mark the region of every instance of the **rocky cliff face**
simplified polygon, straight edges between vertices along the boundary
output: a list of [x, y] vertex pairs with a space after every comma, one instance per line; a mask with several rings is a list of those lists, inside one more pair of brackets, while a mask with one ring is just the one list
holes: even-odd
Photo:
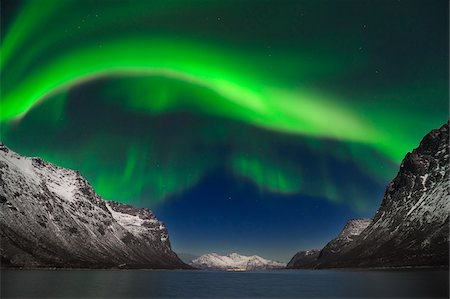
[[4, 145], [0, 145], [0, 229], [1, 245], [0, 252], [3, 266], [48, 267], [108, 268], [112, 267], [127, 268], [189, 268], [186, 264], [182, 263], [171, 249], [166, 228], [163, 223], [157, 220], [149, 210], [136, 208], [115, 202], [108, 202], [99, 197], [90, 185], [78, 172], [62, 168], [37, 158], [27, 158], [19, 155], [10, 150]]
[[191, 262], [191, 265], [196, 268], [202, 269], [219, 270], [254, 270], [273, 269], [277, 269], [284, 268], [287, 264], [265, 259], [256, 255], [252, 256], [246, 256], [235, 253], [232, 253], [228, 255], [222, 256], [215, 253], [211, 253], [203, 255], [196, 259]]
[[305, 251], [301, 251], [296, 254], [287, 265], [287, 268], [300, 268], [304, 269], [315, 268], [317, 265], [319, 260], [330, 259], [340, 255], [340, 252], [356, 239], [361, 233], [365, 229], [369, 226], [372, 221], [371, 219], [362, 218], [360, 219], [352, 219], [348, 221], [338, 237], [329, 242], [321, 251], [316, 249]]
[[369, 226], [372, 221], [371, 219], [353, 219], [348, 221], [344, 228], [338, 237], [329, 242], [321, 251], [318, 257], [320, 259], [324, 259], [333, 258], [339, 255], [343, 249], [351, 243]]
[[317, 260], [321, 251], [322, 250], [316, 249], [312, 249], [314, 250], [301, 251], [297, 252], [287, 265], [286, 268], [291, 269], [307, 269], [314, 268], [317, 262]]
[[413, 266], [449, 266], [449, 222], [450, 200], [449, 169], [449, 123], [438, 129], [434, 130], [424, 137], [418, 148], [407, 154], [401, 164], [399, 172], [393, 181], [388, 185], [380, 208], [377, 212], [372, 222], [366, 221], [364, 225], [369, 224], [357, 235], [353, 235], [346, 242], [346, 237], [340, 238], [346, 230], [337, 238], [326, 245], [318, 257], [314, 268], [347, 267], [390, 267]]

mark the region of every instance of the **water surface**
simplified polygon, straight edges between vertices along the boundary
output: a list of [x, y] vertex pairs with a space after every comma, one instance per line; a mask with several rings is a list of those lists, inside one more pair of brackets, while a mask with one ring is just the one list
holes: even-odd
[[232, 298], [354, 298], [392, 298], [396, 297], [411, 298], [430, 298], [434, 297], [449, 298], [448, 270], [429, 270], [362, 271], [342, 270], [293, 270], [238, 272], [220, 272], [177, 270], [173, 271], [161, 270], [1, 270], [1, 297], [66, 298], [106, 297], [113, 298]]

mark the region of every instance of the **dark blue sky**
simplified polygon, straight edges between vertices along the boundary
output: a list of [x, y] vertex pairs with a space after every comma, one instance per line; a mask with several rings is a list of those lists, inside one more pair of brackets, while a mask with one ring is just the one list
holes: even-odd
[[[234, 179], [227, 175], [225, 171], [217, 171], [207, 176], [202, 182], [191, 190], [183, 194], [172, 198], [153, 208], [158, 218], [165, 222], [168, 227], [173, 248], [177, 252], [199, 255], [211, 252], [222, 254], [237, 252], [250, 255], [254, 254], [287, 262], [297, 251], [311, 249], [320, 248], [337, 235], [343, 227], [348, 219], [359, 217], [373, 217], [374, 207], [379, 206], [384, 190], [375, 186], [367, 190], [367, 197], [373, 201], [373, 207], [366, 212], [357, 212], [349, 206], [341, 203], [334, 204], [324, 199], [297, 195], [287, 196], [271, 193], [263, 193], [248, 182]], [[341, 176], [353, 175], [346, 170], [342, 169]]]

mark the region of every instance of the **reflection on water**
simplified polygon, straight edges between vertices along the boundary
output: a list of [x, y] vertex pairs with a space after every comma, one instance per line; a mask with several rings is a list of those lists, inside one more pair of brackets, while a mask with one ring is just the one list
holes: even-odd
[[449, 298], [449, 275], [447, 270], [356, 271], [336, 270], [294, 270], [238, 272], [175, 271], [127, 270], [1, 270], [1, 297], [31, 297], [35, 298], [52, 297], [58, 298], [65, 297], [91, 297], [136, 298], [149, 297], [154, 298], [223, 297], [234, 298], [238, 297], [269, 298], [305, 298], [336, 297], [340, 298], [357, 297], [368, 297], [391, 298], [396, 297], [411, 298], [418, 297], [427, 298], [436, 297]]

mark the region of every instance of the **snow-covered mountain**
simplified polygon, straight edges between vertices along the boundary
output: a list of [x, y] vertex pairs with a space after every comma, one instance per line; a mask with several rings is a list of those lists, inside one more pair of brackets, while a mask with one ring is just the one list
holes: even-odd
[[253, 270], [272, 269], [276, 269], [283, 268], [287, 265], [285, 263], [269, 260], [263, 258], [255, 255], [251, 256], [246, 256], [235, 253], [232, 253], [228, 255], [222, 256], [215, 253], [210, 253], [201, 256], [190, 263], [190, 265], [196, 268], [204, 269], [225, 270]]
[[[342, 267], [388, 267], [411, 266], [449, 266], [449, 222], [450, 202], [449, 165], [449, 124], [448, 122], [439, 129], [433, 130], [423, 138], [418, 148], [407, 154], [401, 164], [399, 172], [392, 182], [388, 185], [380, 208], [374, 217], [373, 221], [366, 220], [357, 224], [350, 235], [347, 225], [340, 235], [325, 246], [318, 256], [316, 262], [305, 266], [319, 268]], [[297, 265], [293, 268], [300, 268], [305, 265]]]
[[150, 210], [138, 209], [128, 205], [104, 200], [98, 196], [88, 182], [76, 171], [62, 168], [38, 158], [29, 158], [21, 156], [0, 144], [0, 234], [1, 238], [0, 249], [2, 266], [105, 268], [113, 267], [128, 268], [188, 268], [171, 249], [167, 231], [163, 223], [157, 220]]

